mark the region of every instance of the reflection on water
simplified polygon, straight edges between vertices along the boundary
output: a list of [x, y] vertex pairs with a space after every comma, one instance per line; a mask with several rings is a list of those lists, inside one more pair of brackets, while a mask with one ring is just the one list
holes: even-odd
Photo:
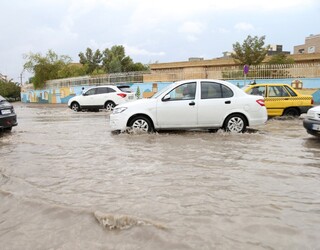
[[266, 249], [317, 249], [320, 243], [318, 233], [320, 229], [320, 177], [320, 140], [307, 134], [303, 128], [301, 119], [270, 119], [266, 125], [244, 134], [231, 134], [220, 131], [213, 133], [195, 131], [189, 132], [163, 132], [147, 135], [121, 134], [112, 136], [108, 124], [109, 114], [105, 112], [74, 112], [63, 105], [29, 105], [18, 103], [15, 107], [20, 124], [10, 133], [0, 134], [0, 214], [0, 241], [3, 249]]

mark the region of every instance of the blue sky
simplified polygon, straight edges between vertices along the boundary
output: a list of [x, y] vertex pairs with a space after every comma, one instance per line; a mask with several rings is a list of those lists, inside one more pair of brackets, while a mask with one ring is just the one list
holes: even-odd
[[[86, 48], [101, 49], [110, 48], [114, 45], [124, 45], [127, 54], [136, 62], [141, 62], [145, 64], [159, 62], [187, 61], [189, 57], [202, 57], [206, 59], [221, 57], [224, 51], [232, 51], [232, 44], [238, 42], [242, 43], [247, 36], [266, 36], [266, 44], [282, 44], [284, 50], [293, 52], [293, 46], [304, 44], [305, 38], [311, 34], [320, 34], [320, 0], [270, 0], [266, 1], [252, 0], [199, 0], [195, 1], [185, 0], [71, 0], [2, 0], [0, 6], [0, 73], [8, 76], [9, 79], [20, 82], [19, 76], [23, 69], [24, 62], [23, 55], [30, 52], [46, 54], [50, 48], [59, 55], [69, 55], [75, 63], [79, 61], [78, 52], [85, 52]], [[28, 80], [29, 74], [24, 72], [23, 81]]]

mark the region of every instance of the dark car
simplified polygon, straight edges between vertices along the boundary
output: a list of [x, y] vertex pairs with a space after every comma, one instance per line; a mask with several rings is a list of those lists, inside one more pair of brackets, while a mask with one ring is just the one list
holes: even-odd
[[3, 130], [10, 131], [12, 130], [12, 127], [17, 125], [17, 117], [13, 107], [5, 98], [0, 95], [0, 130], [3, 131]]
[[320, 106], [316, 106], [308, 110], [307, 114], [303, 121], [303, 125], [309, 134], [320, 137]]

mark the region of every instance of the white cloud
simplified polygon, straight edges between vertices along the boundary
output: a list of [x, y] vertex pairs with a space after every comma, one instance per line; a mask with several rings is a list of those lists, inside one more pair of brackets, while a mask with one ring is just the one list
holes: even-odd
[[230, 33], [230, 30], [229, 30], [225, 28], [220, 28], [219, 27], [218, 32], [224, 34]]
[[238, 31], [247, 31], [254, 30], [254, 26], [252, 24], [244, 22], [240, 22], [238, 23], [233, 27]]
[[185, 34], [188, 41], [193, 42], [197, 41], [198, 40], [198, 36], [202, 34], [206, 28], [206, 25], [200, 22], [196, 22], [188, 21], [186, 22], [184, 22], [178, 29], [179, 33]]
[[204, 31], [205, 27], [204, 23], [187, 21], [180, 26], [179, 31], [179, 32], [184, 33], [200, 34]]
[[124, 44], [125, 50], [127, 55], [144, 56], [164, 56], [165, 54], [166, 53], [161, 51], [159, 52], [155, 52], [149, 51], [145, 49], [137, 48], [139, 47], [131, 46], [126, 44], [125, 46]]

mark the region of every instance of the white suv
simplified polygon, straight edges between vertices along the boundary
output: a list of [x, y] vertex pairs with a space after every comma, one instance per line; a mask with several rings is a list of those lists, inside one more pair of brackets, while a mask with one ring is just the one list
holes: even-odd
[[129, 101], [135, 100], [136, 98], [135, 93], [131, 90], [129, 86], [121, 86], [105, 85], [103, 86], [99, 86], [90, 88], [80, 95], [71, 98], [68, 102], [68, 107], [75, 111], [80, 111], [84, 109], [89, 110], [94, 110], [96, 111], [100, 109], [105, 109], [110, 112], [116, 105]]

